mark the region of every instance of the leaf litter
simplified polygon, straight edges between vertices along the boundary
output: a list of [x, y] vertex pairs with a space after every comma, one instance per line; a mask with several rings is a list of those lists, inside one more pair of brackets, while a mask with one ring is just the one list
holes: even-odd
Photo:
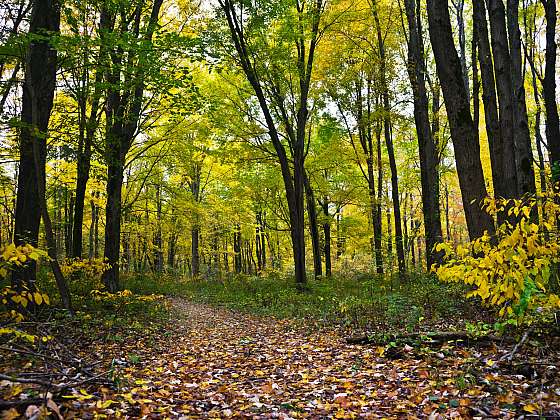
[[[335, 329], [305, 328], [292, 321], [261, 317], [175, 298], [172, 302], [174, 316], [164, 334], [151, 332], [109, 343], [104, 339], [91, 340], [80, 351], [85, 355], [103, 361], [100, 368], [109, 368], [110, 385], [89, 385], [71, 388], [63, 395], [46, 399], [44, 404], [3, 406], [2, 419], [23, 418], [39, 418], [49, 411], [54, 418], [171, 418], [175, 419], [212, 418], [296, 419], [301, 418], [516, 418], [520, 416], [560, 416], [560, 382], [558, 353], [551, 353], [544, 357], [537, 347], [525, 352], [523, 362], [502, 363], [498, 360], [510, 347], [467, 347], [457, 343], [448, 343], [436, 348], [405, 345], [396, 352], [391, 352], [391, 347], [348, 345], [343, 335]], [[3, 381], [0, 385], [0, 395], [4, 403], [30, 398], [29, 385]]]

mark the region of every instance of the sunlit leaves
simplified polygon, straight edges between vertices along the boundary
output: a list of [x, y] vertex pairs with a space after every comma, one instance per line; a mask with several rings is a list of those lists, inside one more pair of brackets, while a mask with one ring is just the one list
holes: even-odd
[[[560, 246], [551, 228], [560, 214], [560, 208], [555, 194], [545, 194], [523, 200], [502, 200], [486, 199], [484, 205], [487, 212], [493, 216], [508, 215], [497, 231], [496, 237], [492, 238], [487, 234], [465, 245], [454, 246], [443, 243], [437, 245], [435, 250], [445, 252], [445, 263], [433, 268], [442, 281], [463, 282], [474, 287], [468, 295], [478, 297], [485, 303], [500, 308], [500, 315], [516, 316], [521, 319], [530, 311], [544, 308], [558, 309], [558, 297], [547, 289], [553, 268], [560, 260]], [[539, 216], [539, 209], [544, 209]]]

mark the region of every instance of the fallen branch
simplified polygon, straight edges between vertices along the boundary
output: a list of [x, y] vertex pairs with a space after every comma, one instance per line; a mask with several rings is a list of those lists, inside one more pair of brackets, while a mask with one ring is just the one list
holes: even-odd
[[445, 331], [441, 332], [415, 333], [408, 333], [388, 335], [370, 335], [354, 336], [346, 338], [347, 344], [365, 344], [384, 345], [392, 341], [396, 341], [409, 344], [415, 344], [420, 341], [425, 344], [439, 344], [450, 341], [459, 341], [483, 343], [504, 343], [511, 344], [515, 342], [511, 337], [506, 337], [494, 335], [488, 335], [477, 337], [473, 337], [466, 332]]
[[50, 382], [45, 381], [37, 379], [26, 378], [22, 378], [14, 376], [13, 377], [8, 375], [0, 374], [0, 379], [5, 380], [12, 382], [41, 385], [48, 387], [57, 387], [57, 385]]
[[511, 363], [513, 357], [524, 344], [527, 340], [533, 331], [535, 327], [532, 327], [527, 330], [526, 330], [521, 339], [518, 343], [516, 343], [511, 352], [507, 354], [506, 354], [499, 359], [499, 362], [507, 361]]
[[44, 403], [46, 399], [39, 399], [35, 398], [37, 399], [28, 399], [13, 401], [0, 400], [0, 408], [6, 408], [23, 406], [34, 405], [39, 405]]

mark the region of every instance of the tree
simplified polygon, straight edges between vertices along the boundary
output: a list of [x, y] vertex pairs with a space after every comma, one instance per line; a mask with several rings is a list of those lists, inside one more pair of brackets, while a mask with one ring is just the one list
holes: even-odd
[[426, 253], [427, 267], [431, 267], [435, 263], [440, 263], [441, 254], [435, 251], [434, 246], [443, 240], [440, 215], [439, 195], [439, 178], [438, 169], [439, 159], [437, 145], [430, 124], [425, 78], [426, 73], [419, 1], [411, 0], [405, 0], [405, 7], [408, 24], [408, 64], [407, 68], [413, 93], [414, 107], [414, 117], [418, 141], [422, 194], [422, 202], [426, 243]]
[[[297, 0], [294, 4], [282, 1], [248, 4], [231, 0], [218, 0], [221, 10], [225, 16], [236, 53], [237, 62], [244, 73], [254, 92], [265, 120], [266, 126], [280, 165], [288, 204], [296, 283], [301, 287], [306, 283], [305, 264], [304, 203], [304, 181], [305, 173], [304, 164], [306, 153], [306, 133], [309, 115], [309, 94], [311, 86], [313, 67], [320, 29], [320, 23], [325, 7], [323, 0]], [[267, 28], [277, 18], [280, 25], [287, 25], [291, 33], [281, 44], [284, 51], [278, 48], [273, 51], [267, 48], [267, 41], [260, 36]], [[296, 85], [292, 84], [290, 75], [279, 73], [280, 67], [287, 71], [291, 68], [296, 68]], [[284, 129], [290, 155], [281, 139], [279, 125]], [[271, 62], [270, 69], [264, 64]], [[261, 50], [256, 50], [254, 46], [259, 46]], [[292, 104], [294, 108], [291, 114]]]
[[[105, 214], [106, 219], [104, 256], [110, 268], [103, 273], [103, 280], [109, 292], [114, 292], [118, 289], [119, 269], [122, 189], [124, 167], [127, 154], [136, 135], [144, 99], [146, 63], [148, 51], [129, 50], [127, 60], [123, 56], [122, 46], [112, 44], [111, 36], [116, 30], [115, 12], [118, 12], [121, 23], [120, 31], [123, 35], [128, 31], [149, 49], [156, 29], [163, 0], [154, 0], [151, 9], [147, 23], [142, 34], [141, 28], [143, 1], [138, 1], [133, 7], [132, 20], [125, 9], [113, 10], [108, 2], [104, 3], [100, 16], [101, 40], [110, 46], [105, 58], [108, 65], [104, 78], [108, 86], [105, 114], [107, 127], [106, 132], [105, 155], [107, 166], [107, 202]], [[124, 82], [120, 81], [124, 75]]]
[[[53, 39], [60, 30], [60, 4], [55, 0], [37, 0], [33, 5], [29, 30], [29, 42], [25, 62], [25, 79], [23, 90], [20, 136], [20, 154], [14, 240], [16, 246], [28, 243], [36, 247], [38, 242], [40, 220], [43, 219], [47, 242], [48, 253], [55, 278], [64, 307], [71, 311], [71, 302], [68, 288], [57, 261], [57, 255], [50, 218], [48, 212], [45, 193], [46, 181], [45, 171], [47, 147], [47, 132], [56, 84], [57, 58], [57, 50], [52, 46]], [[31, 290], [35, 290], [36, 270], [35, 262], [33, 260], [13, 271], [12, 284], [20, 291], [24, 286]]]
[[482, 236], [485, 231], [493, 235], [494, 229], [493, 220], [481, 207], [481, 201], [487, 194], [480, 158], [480, 148], [472, 118], [467, 94], [464, 86], [460, 61], [453, 40], [452, 32], [447, 0], [428, 0], [428, 11], [429, 31], [438, 75], [442, 89], [448, 117], [455, 154], [463, 205], [470, 237], [474, 239]]
[[540, 0], [545, 10], [546, 26], [546, 41], [545, 64], [545, 71], [543, 83], [543, 97], [546, 115], [546, 135], [550, 157], [551, 166], [553, 167], [554, 181], [559, 179], [559, 172], [558, 167], [560, 160], [560, 126], [556, 101], [556, 55], [557, 47], [555, 39], [556, 35], [556, 27], [557, 17], [556, 2], [552, 0]]
[[387, 77], [387, 63], [385, 43], [380, 24], [378, 14], [377, 5], [374, 1], [371, 6], [377, 38], [377, 44], [380, 63], [381, 92], [383, 107], [383, 122], [384, 134], [391, 174], [391, 191], [394, 213], [395, 235], [399, 274], [403, 274], [405, 270], [405, 261], [403, 240], [398, 177], [392, 135], [392, 131], [391, 112], [389, 94], [389, 87]]

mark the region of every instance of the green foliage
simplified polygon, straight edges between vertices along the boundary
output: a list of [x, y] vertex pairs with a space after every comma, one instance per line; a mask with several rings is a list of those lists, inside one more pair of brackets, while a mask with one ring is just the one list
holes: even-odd
[[391, 287], [384, 278], [373, 275], [363, 275], [352, 277], [338, 277], [327, 279], [310, 280], [308, 289], [304, 292], [298, 291], [290, 277], [285, 277], [275, 274], [261, 277], [239, 276], [227, 281], [204, 280], [192, 281], [184, 281], [169, 277], [143, 276], [129, 276], [124, 281], [124, 286], [136, 293], [151, 293], [185, 297], [197, 301], [201, 301], [243, 311], [280, 318], [290, 318], [325, 326], [337, 325], [368, 328], [383, 325], [387, 327], [414, 330], [424, 321], [436, 321], [442, 317], [449, 318], [471, 315], [466, 312], [466, 301], [462, 296], [464, 291], [460, 287], [442, 284], [431, 276], [420, 275], [412, 276], [409, 282]]

